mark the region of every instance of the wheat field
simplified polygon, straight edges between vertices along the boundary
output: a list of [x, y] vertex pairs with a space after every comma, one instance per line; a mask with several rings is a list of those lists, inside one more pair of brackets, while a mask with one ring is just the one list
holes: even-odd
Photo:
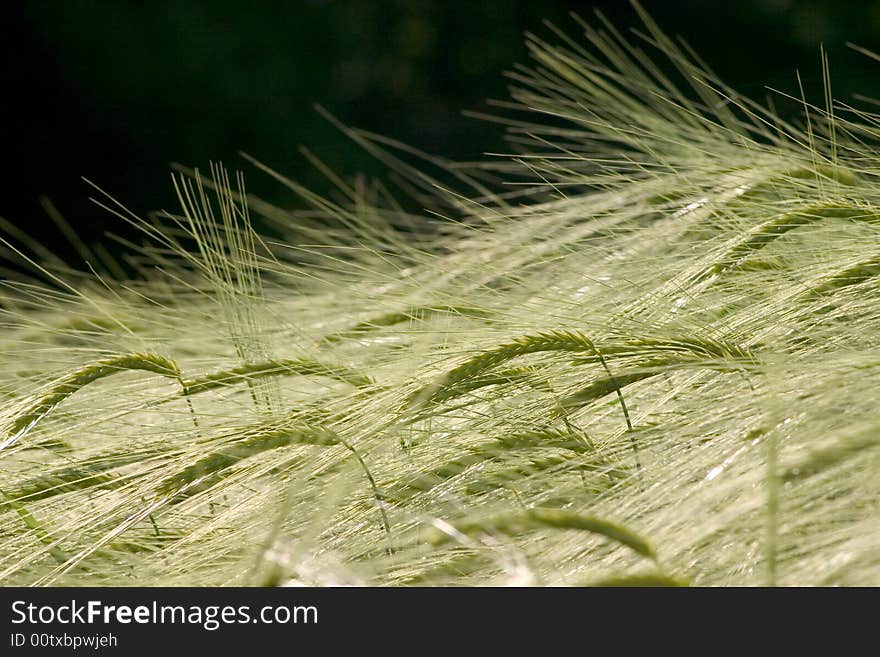
[[833, 100], [832, 77], [825, 66], [826, 97], [789, 122], [726, 87], [690, 50], [670, 40], [639, 7], [644, 37], [634, 40], [600, 18], [528, 40], [533, 65], [512, 71], [513, 98], [491, 119], [506, 126], [507, 141], [480, 163], [454, 163], [356, 128], [340, 127], [388, 167], [385, 179], [349, 178], [323, 167], [334, 189], [320, 196], [248, 156], [248, 176], [269, 175], [290, 190], [291, 207], [279, 207], [247, 193], [244, 176], [218, 164], [174, 173], [180, 208], [139, 218], [95, 184], [94, 201], [144, 235], [126, 256], [113, 256], [106, 247], [80, 245], [95, 270], [76, 272], [32, 239], [23, 249], [3, 239], [5, 257], [30, 272], [4, 280], [0, 300], [0, 580], [5, 585], [318, 585], [527, 585], [860, 586], [880, 584], [880, 182], [880, 115]]

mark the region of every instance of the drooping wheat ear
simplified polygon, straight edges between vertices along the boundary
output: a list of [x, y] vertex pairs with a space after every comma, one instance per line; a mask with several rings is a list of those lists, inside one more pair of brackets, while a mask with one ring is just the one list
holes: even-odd
[[[430, 402], [437, 403], [454, 399], [487, 387], [513, 385], [526, 385], [534, 389], [552, 393], [548, 382], [542, 378], [538, 367], [529, 365], [523, 366], [509, 367], [474, 376], [466, 380], [461, 381], [456, 384], [454, 391], [447, 396], [434, 397]], [[427, 403], [422, 403], [423, 408], [419, 408], [419, 402], [415, 402], [409, 409], [409, 414], [404, 420], [404, 424], [416, 423], [429, 418], [435, 413], [435, 409], [428, 407]], [[466, 401], [463, 406], [469, 405]]]
[[[637, 445], [629, 412], [623, 394], [623, 388], [631, 383], [648, 378], [677, 366], [700, 364], [725, 370], [754, 363], [754, 358], [749, 350], [716, 339], [683, 337], [659, 339], [655, 338], [630, 338], [602, 345], [601, 350], [588, 336], [576, 331], [554, 331], [520, 337], [477, 355], [443, 375], [435, 382], [418, 390], [409, 397], [405, 421], [419, 420], [426, 407], [461, 395], [483, 386], [502, 382], [509, 377], [479, 377], [480, 374], [512, 359], [539, 352], [586, 352], [577, 361], [583, 363], [599, 363], [607, 376], [582, 390], [559, 401], [553, 417], [558, 418], [612, 392], [616, 394], [622, 411], [637, 467], [641, 468]], [[641, 363], [636, 371], [613, 373], [605, 357], [641, 356], [664, 352], [670, 355]]]
[[245, 382], [249, 380], [272, 376], [313, 375], [329, 377], [356, 387], [364, 387], [374, 384], [372, 378], [345, 366], [324, 364], [317, 361], [301, 359], [281, 359], [247, 364], [182, 381], [186, 395], [192, 395], [227, 386]]
[[871, 223], [880, 222], [880, 215], [873, 209], [850, 204], [845, 204], [824, 202], [809, 205], [803, 208], [787, 212], [756, 227], [742, 237], [738, 238], [735, 244], [714, 264], [702, 272], [697, 278], [698, 282], [713, 275], [718, 275], [731, 271], [742, 265], [749, 257], [788, 232], [824, 219], [848, 219], [852, 221]]
[[736, 202], [751, 201], [761, 202], [763, 195], [769, 192], [778, 194], [790, 191], [802, 181], [811, 182], [817, 181], [834, 183], [841, 186], [853, 188], [863, 182], [862, 178], [852, 169], [834, 164], [828, 164], [821, 162], [812, 162], [808, 165], [791, 168], [783, 167], [780, 171], [759, 177], [746, 189], [735, 196]]
[[222, 449], [202, 457], [179, 472], [164, 479], [157, 487], [158, 494], [179, 494], [184, 492], [188, 495], [208, 489], [221, 479], [223, 471], [241, 461], [269, 451], [292, 445], [307, 445], [326, 446], [340, 444], [335, 433], [322, 427], [305, 424], [292, 425], [252, 431], [236, 438]]
[[631, 338], [603, 344], [600, 349], [587, 335], [577, 331], [550, 331], [520, 337], [474, 356], [441, 376], [438, 380], [414, 392], [409, 399], [409, 408], [417, 408], [449, 399], [469, 390], [469, 382], [476, 376], [505, 362], [528, 354], [559, 351], [587, 353], [578, 360], [585, 363], [599, 362], [609, 375], [606, 357], [637, 356], [662, 352], [669, 352], [694, 356], [702, 358], [735, 359], [744, 362], [754, 362], [754, 358], [744, 348], [716, 340], [684, 338]]
[[164, 479], [155, 490], [160, 495], [170, 495], [176, 500], [210, 489], [223, 479], [225, 470], [238, 463], [266, 452], [294, 445], [334, 446], [341, 445], [351, 452], [366, 476], [382, 519], [383, 528], [390, 541], [391, 530], [385, 507], [385, 497], [379, 490], [374, 477], [358, 450], [348, 441], [327, 427], [300, 422], [289, 425], [267, 428], [249, 432], [231, 441], [228, 446], [201, 458], [177, 473]]
[[19, 484], [9, 494], [10, 498], [21, 501], [36, 501], [79, 490], [95, 487], [111, 488], [123, 484], [124, 480], [107, 473], [114, 469], [140, 462], [159, 451], [148, 452], [99, 454], [88, 461], [38, 475]]
[[656, 559], [656, 553], [648, 542], [636, 533], [621, 525], [607, 520], [563, 510], [546, 508], [533, 508], [525, 511], [494, 516], [481, 521], [470, 521], [454, 524], [452, 532], [435, 527], [428, 530], [426, 538], [429, 543], [438, 545], [455, 539], [456, 533], [467, 536], [496, 533], [513, 536], [535, 529], [544, 528], [580, 530], [601, 535], [623, 545], [648, 558]]
[[[608, 375], [610, 381], [615, 382], [614, 378], [603, 356], [591, 339], [582, 333], [574, 331], [553, 331], [534, 335], [523, 336], [475, 356], [442, 376], [440, 380], [415, 392], [409, 399], [410, 411], [454, 397], [474, 389], [474, 378], [479, 374], [511, 359], [533, 353], [557, 351], [572, 352], [585, 352], [598, 360]], [[620, 387], [615, 388], [629, 432], [633, 430], [629, 415]], [[631, 445], [638, 465], [638, 446], [630, 434]]]
[[58, 540], [54, 539], [48, 531], [38, 521], [25, 506], [2, 491], [0, 493], [5, 499], [5, 505], [7, 505], [18, 514], [24, 524], [37, 538], [42, 544], [46, 546], [50, 554], [57, 563], [62, 564], [66, 563], [70, 557], [58, 547]]
[[442, 401], [458, 394], [457, 384], [468, 380], [485, 371], [512, 359], [528, 354], [551, 351], [584, 352], [596, 354], [595, 344], [588, 337], [581, 333], [573, 331], [551, 331], [520, 337], [483, 352], [469, 359], [440, 377], [437, 381], [418, 390], [411, 395], [409, 401], [410, 409]]
[[[420, 473], [416, 477], [402, 482], [401, 493], [389, 496], [401, 501], [420, 493], [426, 493], [453, 478], [473, 470], [476, 481], [468, 484], [468, 490], [490, 489], [494, 483], [514, 481], [523, 477], [523, 469], [528, 469], [528, 474], [536, 474], [549, 467], [564, 463], [571, 463], [584, 471], [591, 471], [608, 478], [608, 483], [612, 484], [629, 476], [625, 470], [611, 463], [600, 455], [584, 433], [566, 429], [546, 429], [548, 430], [516, 433], [482, 444], [466, 448], [465, 453], [436, 467]], [[487, 462], [502, 456], [518, 454], [529, 463], [506, 471], [486, 474], [484, 466]], [[561, 455], [537, 460], [534, 454], [536, 450], [551, 448], [561, 451]]]
[[471, 306], [457, 305], [431, 305], [415, 307], [403, 312], [396, 312], [384, 314], [356, 324], [350, 328], [324, 337], [323, 340], [329, 342], [336, 342], [344, 339], [361, 337], [369, 333], [410, 321], [422, 321], [440, 315], [458, 316], [466, 318], [481, 319], [491, 318], [493, 314], [485, 309]]
[[783, 469], [779, 476], [781, 483], [790, 484], [800, 483], [825, 471], [845, 463], [848, 459], [858, 456], [863, 456], [880, 447], [880, 433], [876, 423], [870, 423], [863, 426], [858, 426], [846, 432], [831, 444], [811, 451], [797, 462]]
[[[554, 412], [554, 417], [563, 417], [568, 413], [583, 407], [615, 391], [621, 391], [631, 384], [679, 369], [690, 369], [696, 367], [705, 368], [721, 372], [740, 372], [756, 362], [753, 357], [741, 360], [709, 361], [684, 355], [672, 355], [664, 357], [649, 359], [619, 371], [612, 376], [598, 379], [576, 392], [558, 401], [558, 407]], [[631, 424], [628, 429], [632, 430]]]
[[94, 381], [125, 371], [148, 371], [174, 380], [182, 385], [182, 379], [178, 366], [173, 360], [154, 354], [133, 353], [106, 358], [86, 365], [64, 376], [53, 384], [11, 422], [9, 438], [3, 443], [4, 447], [10, 445], [21, 437], [56, 406], [76, 392]]
[[858, 261], [854, 264], [844, 267], [820, 280], [800, 297], [802, 301], [811, 301], [820, 299], [825, 296], [829, 296], [840, 290], [866, 282], [873, 278], [880, 276], [880, 255]]

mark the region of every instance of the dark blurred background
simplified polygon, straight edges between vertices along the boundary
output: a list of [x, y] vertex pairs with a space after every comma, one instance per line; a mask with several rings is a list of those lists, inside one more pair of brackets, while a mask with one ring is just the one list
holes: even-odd
[[[382, 0], [215, 1], [87, 2], [4, 2], [0, 40], [0, 123], [4, 161], [0, 214], [75, 262], [76, 258], [47, 218], [38, 198], [47, 195], [87, 242], [99, 241], [106, 230], [127, 233], [124, 224], [88, 202], [91, 190], [79, 177], [89, 177], [137, 212], [177, 208], [168, 177], [169, 161], [204, 167], [210, 159], [246, 170], [248, 188], [282, 204], [289, 198], [280, 187], [239, 159], [238, 150], [246, 151], [290, 177], [321, 189], [327, 186], [297, 152], [298, 145], [307, 144], [336, 170], [375, 172], [379, 167], [312, 109], [319, 102], [346, 124], [362, 127], [454, 159], [472, 159], [502, 144], [498, 127], [462, 116], [461, 109], [486, 110], [485, 99], [507, 97], [503, 71], [526, 58], [522, 32], [527, 30], [554, 39], [541, 22], [545, 17], [575, 36], [580, 33], [568, 12], [588, 17], [596, 6], [622, 28], [639, 24], [628, 2], [593, 0]], [[795, 92], [795, 69], [800, 68], [811, 97], [821, 103], [819, 43], [830, 52], [835, 95], [846, 100], [855, 92], [880, 97], [880, 64], [845, 48], [848, 40], [873, 50], [880, 49], [880, 1], [846, 2], [838, 0], [643, 1], [644, 5], [669, 34], [683, 36], [722, 77], [742, 92], [760, 99], [766, 95], [764, 84]]]

